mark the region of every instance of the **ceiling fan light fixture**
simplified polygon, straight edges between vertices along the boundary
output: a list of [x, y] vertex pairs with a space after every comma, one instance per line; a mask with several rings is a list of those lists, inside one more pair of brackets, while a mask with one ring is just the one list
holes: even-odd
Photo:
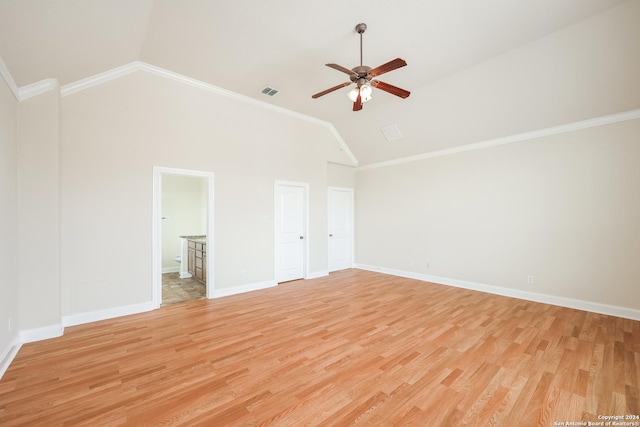
[[356, 102], [359, 91], [361, 96], [361, 102], [364, 103], [372, 99], [372, 89], [370, 85], [362, 85], [364, 86], [354, 88], [346, 94], [352, 102]]
[[372, 91], [372, 87], [368, 84], [360, 86], [360, 93], [364, 103], [365, 101], [371, 99]]

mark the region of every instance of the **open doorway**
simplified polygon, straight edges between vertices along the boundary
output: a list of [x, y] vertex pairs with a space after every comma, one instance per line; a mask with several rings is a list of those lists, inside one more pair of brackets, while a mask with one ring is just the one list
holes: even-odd
[[205, 172], [166, 168], [154, 167], [154, 175], [153, 290], [154, 307], [205, 297], [209, 298], [213, 289], [213, 174]]

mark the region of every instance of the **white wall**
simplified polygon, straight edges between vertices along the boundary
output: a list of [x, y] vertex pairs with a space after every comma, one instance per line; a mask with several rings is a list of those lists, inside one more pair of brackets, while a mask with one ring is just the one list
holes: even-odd
[[[349, 163], [329, 129], [321, 124], [278, 113], [195, 87], [143, 72], [138, 72], [62, 98], [61, 249], [63, 315], [72, 315], [151, 301], [152, 245], [152, 166], [197, 170], [215, 173], [215, 286], [221, 289], [273, 280], [273, 222], [274, 180], [309, 182], [310, 188], [310, 273], [327, 270], [326, 212], [327, 162]], [[246, 271], [247, 278], [240, 277], [240, 271]]]
[[[59, 224], [60, 218], [59, 199], [59, 93], [58, 89], [21, 101], [18, 106], [18, 250], [19, 279], [20, 287], [20, 322], [22, 330], [35, 330], [61, 324], [60, 301], [60, 285]], [[90, 253], [91, 247], [83, 249]]]
[[327, 184], [330, 186], [336, 187], [355, 188], [356, 180], [356, 168], [352, 166], [348, 166], [344, 165], [329, 163], [327, 166]]
[[[455, 280], [633, 309], [640, 310], [640, 289], [637, 285], [640, 269], [637, 256], [640, 252], [640, 166], [640, 120], [629, 121], [522, 142], [390, 166], [358, 171], [357, 177], [356, 218], [356, 263], [439, 277], [446, 283]], [[535, 276], [533, 285], [526, 282], [529, 275]]]
[[[467, 285], [509, 294], [546, 299], [606, 311], [609, 304], [621, 313], [640, 318], [640, 289], [636, 285], [640, 267], [631, 254], [640, 252], [640, 193], [637, 188], [640, 181], [640, 123], [634, 120], [495, 147], [367, 169], [358, 169], [356, 189], [356, 263], [451, 284]], [[416, 128], [403, 127], [407, 135], [420, 133], [435, 151], [638, 109], [640, 105], [640, 2], [630, 1], [586, 20], [460, 72], [412, 93], [421, 105], [403, 105], [388, 119], [403, 124], [402, 117], [414, 111], [425, 119], [411, 121]], [[416, 154], [414, 141], [403, 139], [387, 145], [398, 158]], [[365, 156], [358, 156], [363, 165], [377, 160], [376, 141], [366, 141], [373, 149]]]
[[162, 175], [162, 264], [163, 270], [170, 269], [179, 270], [180, 265], [174, 259], [176, 255], [181, 255], [181, 243], [179, 235], [206, 235], [207, 192], [207, 180], [203, 178], [173, 175]]
[[[0, 270], [2, 274], [0, 285], [0, 374], [3, 368], [3, 361], [17, 337], [20, 326], [18, 308], [19, 303], [18, 280], [18, 266], [17, 249], [18, 245], [17, 188], [17, 100], [9, 89], [4, 79], [0, 78]], [[12, 324], [12, 329], [8, 329], [9, 320]]]

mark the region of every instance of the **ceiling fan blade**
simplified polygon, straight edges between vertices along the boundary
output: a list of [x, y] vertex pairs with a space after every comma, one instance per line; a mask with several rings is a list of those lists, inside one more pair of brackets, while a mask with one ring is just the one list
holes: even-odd
[[401, 88], [392, 85], [381, 81], [376, 80], [372, 80], [371, 85], [376, 88], [405, 99], [410, 96], [410, 92]]
[[340, 84], [313, 95], [311, 97], [315, 99], [334, 91], [352, 84], [352, 82], [347, 82]]
[[362, 110], [362, 99], [360, 93], [360, 91], [358, 91], [358, 94], [353, 106], [353, 111], [358, 111]]
[[342, 72], [349, 75], [354, 75], [358, 76], [356, 75], [358, 74], [353, 71], [337, 64], [331, 63], [327, 64], [324, 64], [327, 66], [334, 69]]
[[369, 71], [368, 74], [371, 77], [376, 77], [388, 72], [407, 65], [406, 61], [400, 58], [395, 59], [377, 67]]

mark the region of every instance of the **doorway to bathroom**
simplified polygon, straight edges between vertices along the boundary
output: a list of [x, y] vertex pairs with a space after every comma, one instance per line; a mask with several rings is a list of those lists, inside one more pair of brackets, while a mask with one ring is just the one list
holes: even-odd
[[153, 240], [153, 301], [156, 308], [163, 306], [200, 298], [209, 298], [213, 291], [213, 174], [207, 172], [159, 167], [154, 167], [154, 190], [153, 205], [154, 209]]

